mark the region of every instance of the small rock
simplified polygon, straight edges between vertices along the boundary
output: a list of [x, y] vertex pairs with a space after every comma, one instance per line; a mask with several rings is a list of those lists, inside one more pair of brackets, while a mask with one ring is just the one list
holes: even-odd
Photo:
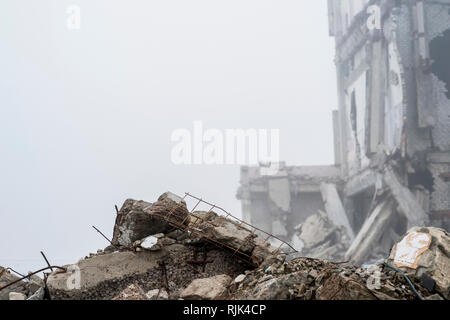
[[14, 292], [10, 292], [9, 295], [9, 300], [26, 300], [27, 298], [27, 296], [25, 294], [21, 293]]
[[226, 275], [219, 275], [214, 277], [194, 280], [181, 294], [180, 297], [186, 300], [214, 300], [222, 298], [226, 294], [227, 286], [232, 279]]
[[234, 283], [240, 283], [244, 281], [246, 277], [246, 275], [242, 274], [238, 276], [237, 276], [234, 281]]
[[147, 296], [141, 287], [137, 285], [133, 284], [126, 288], [111, 300], [148, 300]]
[[169, 298], [169, 296], [166, 290], [162, 289], [155, 289], [147, 292], [146, 295], [149, 300], [168, 300]]
[[161, 247], [158, 243], [158, 238], [154, 236], [150, 236], [146, 238], [145, 238], [140, 245], [143, 249], [151, 250], [152, 251], [156, 251], [161, 249]]

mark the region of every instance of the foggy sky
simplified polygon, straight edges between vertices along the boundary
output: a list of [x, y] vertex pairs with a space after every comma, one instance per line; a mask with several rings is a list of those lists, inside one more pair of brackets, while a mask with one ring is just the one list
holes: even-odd
[[[171, 161], [171, 133], [178, 128], [193, 129], [193, 121], [200, 120], [206, 128], [231, 129], [237, 128], [280, 129], [280, 157], [290, 165], [331, 164], [333, 159], [331, 110], [337, 107], [334, 63], [334, 40], [329, 37], [326, 1], [272, 0], [89, 0], [56, 1], [2, 0], [0, 7], [0, 265], [24, 272], [46, 266], [38, 251], [44, 250], [52, 264], [71, 263], [109, 244], [90, 227], [95, 225], [111, 238], [115, 216], [114, 205], [120, 206], [128, 197], [152, 202], [167, 189], [182, 196], [187, 190], [240, 216], [240, 203], [235, 197], [239, 181], [239, 166], [174, 165]], [[66, 7], [75, 3], [81, 7], [81, 29], [69, 31], [66, 26]]]

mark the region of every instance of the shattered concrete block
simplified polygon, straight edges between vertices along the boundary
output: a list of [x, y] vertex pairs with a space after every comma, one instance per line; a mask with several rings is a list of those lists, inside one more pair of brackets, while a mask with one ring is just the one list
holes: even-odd
[[139, 286], [135, 284], [132, 284], [129, 286], [112, 299], [113, 300], [148, 300], [148, 298], [143, 289]]
[[320, 213], [311, 216], [305, 221], [301, 228], [301, 232], [299, 238], [303, 241], [305, 249], [312, 248], [324, 242], [329, 238], [333, 236], [335, 229], [331, 222], [326, 218], [326, 214], [322, 212], [318, 212]]
[[233, 248], [238, 249], [242, 252], [250, 255], [255, 246], [253, 239], [257, 236], [249, 230], [235, 222], [225, 218], [226, 217], [215, 215], [210, 215], [208, 220], [201, 223], [198, 227], [198, 229], [207, 234], [213, 239], [229, 246]]
[[149, 300], [168, 300], [169, 298], [169, 296], [166, 290], [164, 289], [155, 289], [147, 292], [146, 295]]
[[47, 286], [52, 299], [79, 299], [89, 292], [93, 294], [99, 288], [105, 287], [105, 291], [108, 286], [115, 287], [114, 283], [118, 280], [136, 275], [144, 274], [150, 270], [158, 270], [158, 260], [165, 256], [164, 251], [154, 251], [133, 252], [128, 251], [124, 252], [116, 252], [93, 257], [88, 259], [81, 260], [76, 264], [72, 266], [65, 266], [73, 272], [66, 272], [56, 271], [49, 275], [47, 282]]
[[27, 298], [27, 296], [25, 294], [16, 292], [10, 292], [9, 295], [9, 300], [26, 300]]
[[226, 293], [228, 284], [233, 280], [227, 275], [219, 275], [214, 277], [194, 280], [181, 294], [180, 297], [185, 300], [214, 300], [218, 299], [223, 298]]
[[178, 223], [189, 224], [189, 213], [187, 209], [185, 201], [180, 197], [170, 192], [166, 192], [158, 198], [158, 201], [152, 204], [147, 202], [129, 199], [125, 201], [116, 218], [113, 237], [112, 241], [114, 245], [128, 246], [137, 240], [145, 238], [147, 236], [159, 233], [165, 233], [170, 229], [170, 225], [165, 219], [170, 217], [171, 221]]
[[445, 230], [432, 227], [414, 227], [403, 237], [401, 241], [394, 246], [389, 257], [388, 262], [421, 280], [424, 274], [432, 278], [436, 283], [435, 290], [447, 299], [450, 299], [450, 236]]

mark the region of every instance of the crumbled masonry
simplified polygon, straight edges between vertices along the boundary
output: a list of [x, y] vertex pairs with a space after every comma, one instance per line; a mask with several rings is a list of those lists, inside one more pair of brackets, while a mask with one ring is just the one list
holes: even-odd
[[[65, 270], [54, 270], [45, 281], [35, 276], [0, 291], [0, 299], [5, 300], [79, 299], [84, 300], [215, 300], [219, 299], [232, 300], [380, 300], [449, 299], [449, 268], [450, 236], [445, 230], [434, 228], [413, 228], [393, 249], [387, 260], [370, 266], [359, 267], [346, 262], [332, 262], [327, 260], [301, 256], [297, 253], [275, 248], [249, 229], [230, 219], [213, 212], [194, 212], [190, 214], [183, 199], [171, 193], [165, 193], [154, 204], [128, 199], [118, 213], [114, 230], [113, 244], [79, 261], [73, 265], [64, 266]], [[321, 213], [299, 230], [299, 238], [304, 240], [311, 252], [320, 252], [320, 245], [332, 238], [341, 236], [345, 229], [333, 226]], [[5, 269], [0, 268], [0, 288], [18, 278]], [[324, 229], [320, 242], [309, 240], [310, 231]], [[166, 218], [178, 211], [184, 219], [174, 216], [176, 228]], [[411, 263], [412, 268], [396, 267], [400, 263]], [[419, 243], [419, 251], [415, 250], [415, 244]], [[203, 230], [195, 234], [190, 230]], [[411, 280], [412, 288], [407, 279]]]

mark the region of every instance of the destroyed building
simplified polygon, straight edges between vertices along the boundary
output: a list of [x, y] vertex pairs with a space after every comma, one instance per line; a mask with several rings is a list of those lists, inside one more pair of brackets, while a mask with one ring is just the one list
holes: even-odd
[[411, 227], [429, 225], [449, 230], [450, 224], [450, 0], [328, 0], [329, 32], [335, 38], [336, 48], [335, 60], [338, 86], [337, 110], [332, 112], [335, 162], [332, 166], [288, 166], [281, 164], [276, 174], [267, 175], [264, 167], [242, 167], [240, 185], [237, 196], [241, 201], [244, 220], [288, 241], [305, 255], [324, 258], [349, 260], [358, 264], [373, 262], [387, 255], [393, 244]]

